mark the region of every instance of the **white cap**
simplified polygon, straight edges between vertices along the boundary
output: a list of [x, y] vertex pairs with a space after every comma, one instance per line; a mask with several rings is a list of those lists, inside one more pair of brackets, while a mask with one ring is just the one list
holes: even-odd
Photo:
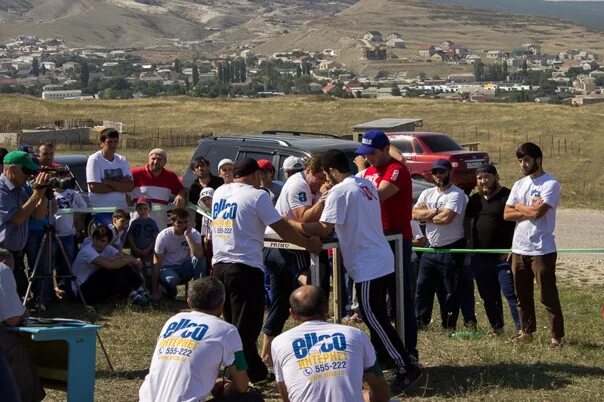
[[210, 187], [206, 187], [201, 190], [199, 198], [201, 200], [202, 198], [209, 197], [213, 197], [214, 191], [214, 189]]
[[218, 165], [217, 169], [220, 170], [220, 168], [224, 165], [229, 164], [234, 165], [234, 163], [231, 159], [225, 158], [226, 159], [222, 159], [218, 164]]
[[285, 160], [283, 164], [283, 170], [289, 171], [294, 170], [303, 170], [305, 166], [305, 162], [302, 158], [294, 156], [290, 156], [285, 159]]

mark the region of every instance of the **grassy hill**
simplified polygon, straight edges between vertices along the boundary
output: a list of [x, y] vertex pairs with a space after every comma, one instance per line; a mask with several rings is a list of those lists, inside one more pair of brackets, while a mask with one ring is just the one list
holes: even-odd
[[[490, 49], [506, 49], [510, 51], [523, 43], [534, 41], [540, 44], [543, 52], [555, 54], [568, 48], [585, 48], [604, 55], [604, 43], [601, 39], [601, 33], [571, 23], [544, 17], [525, 15], [514, 15], [496, 11], [466, 8], [453, 5], [437, 4], [415, 0], [361, 0], [341, 13], [310, 22], [286, 35], [280, 36], [257, 47], [259, 53], [267, 54], [292, 48], [313, 49], [335, 48], [340, 51], [339, 60], [355, 71], [370, 75], [380, 70], [419, 72], [423, 70], [432, 72], [436, 63], [425, 63], [425, 58], [418, 55], [419, 46], [424, 43], [438, 44], [445, 40], [451, 40], [465, 45], [475, 53]], [[385, 35], [391, 32], [400, 32], [407, 45], [407, 49], [393, 51], [401, 60], [407, 57], [408, 61], [386, 65], [380, 61], [367, 61], [360, 58], [359, 41], [366, 31], [376, 30]], [[453, 65], [449, 72], [463, 72], [462, 68]]]
[[534, 0], [529, 1], [523, 0], [508, 0], [504, 1], [496, 0], [428, 0], [431, 2], [436, 3], [460, 5], [460, 6], [507, 12], [517, 14], [529, 14], [545, 16], [567, 20], [585, 26], [600, 30], [604, 29], [604, 3], [600, 1], [562, 1], [558, 0], [554, 1]]
[[[541, 144], [545, 156], [544, 167], [561, 181], [564, 206], [604, 208], [604, 179], [599, 170], [604, 160], [604, 139], [601, 135], [604, 104], [572, 109], [567, 106], [526, 104], [474, 104], [434, 100], [404, 99], [388, 101], [372, 100], [339, 100], [320, 97], [292, 97], [265, 99], [228, 99], [212, 100], [183, 97], [119, 101], [44, 101], [33, 97], [0, 95], [0, 131], [20, 120], [24, 125], [64, 119], [90, 118], [99, 120], [106, 119], [124, 122], [130, 131], [136, 129], [136, 136], [152, 135], [156, 133], [177, 135], [210, 132], [217, 134], [256, 133], [268, 129], [285, 129], [333, 133], [345, 135], [352, 134], [352, 126], [358, 123], [384, 117], [412, 117], [425, 119], [424, 129], [447, 132], [460, 142], [480, 142], [480, 149], [487, 150], [500, 169], [503, 183], [509, 186], [521, 176], [514, 155], [515, 148], [527, 139]], [[170, 164], [179, 171], [183, 171], [194, 149], [190, 147], [170, 152]], [[147, 150], [129, 150], [123, 150], [134, 164], [143, 163]]]

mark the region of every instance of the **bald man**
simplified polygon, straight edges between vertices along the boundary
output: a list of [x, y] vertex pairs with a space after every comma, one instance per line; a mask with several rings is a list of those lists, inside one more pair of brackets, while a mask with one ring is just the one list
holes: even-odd
[[[133, 196], [135, 204], [139, 198], [143, 198], [155, 205], [160, 205], [167, 206], [171, 195], [175, 196], [174, 205], [178, 208], [186, 208], [186, 190], [183, 186], [177, 174], [164, 166], [167, 164], [167, 152], [159, 147], [149, 152], [148, 161], [145, 166], [132, 168], [131, 171], [134, 183]], [[167, 227], [167, 215], [165, 211], [157, 210], [151, 212], [151, 217], [157, 224], [160, 231]], [[137, 215], [132, 218], [136, 219]]]
[[[389, 400], [389, 390], [376, 358], [375, 350], [367, 336], [357, 328], [327, 322], [328, 304], [324, 293], [320, 287], [310, 285], [298, 288], [290, 296], [291, 315], [300, 324], [276, 337], [272, 344], [272, 358], [279, 391], [283, 401], [299, 402], [306, 401], [334, 401], [361, 402], [366, 401], [385, 402]], [[363, 391], [363, 381], [367, 382], [370, 390]]]

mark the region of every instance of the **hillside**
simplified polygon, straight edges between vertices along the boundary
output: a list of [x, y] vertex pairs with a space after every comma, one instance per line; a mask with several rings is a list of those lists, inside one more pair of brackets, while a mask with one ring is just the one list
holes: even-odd
[[268, 38], [293, 29], [308, 20], [339, 12], [355, 0], [268, 0], [264, 1], [244, 0], [221, 1], [217, 0], [0, 0], [0, 39], [30, 34], [42, 37], [58, 37], [64, 39], [69, 46], [93, 46], [117, 48], [126, 48], [165, 45], [171, 45], [173, 39], [207, 41], [206, 48], [217, 50], [231, 43], [260, 43]]
[[[356, 71], [371, 74], [382, 69], [403, 70], [412, 72], [422, 70], [425, 66], [413, 66], [419, 59], [417, 50], [422, 43], [440, 43], [445, 39], [466, 45], [475, 53], [488, 49], [512, 49], [530, 41], [540, 43], [542, 51], [556, 54], [568, 48], [585, 48], [604, 55], [604, 44], [601, 33], [563, 21], [536, 16], [518, 15], [411, 0], [362, 0], [337, 15], [310, 22], [294, 32], [267, 42], [257, 48], [258, 52], [266, 54], [292, 48], [315, 49], [334, 48], [340, 51], [339, 60]], [[359, 40], [364, 33], [374, 29], [384, 34], [396, 32], [401, 34], [408, 47], [395, 53], [401, 60], [408, 59], [404, 68], [395, 63], [360, 60]], [[455, 66], [447, 71], [455, 73]]]
[[535, 0], [508, 0], [504, 1], [496, 0], [427, 0], [434, 3], [450, 4], [468, 7], [507, 12], [517, 14], [529, 14], [557, 18], [567, 20], [577, 24], [600, 30], [604, 30], [604, 2], [600, 1], [563, 1], [557, 0], [553, 1]]

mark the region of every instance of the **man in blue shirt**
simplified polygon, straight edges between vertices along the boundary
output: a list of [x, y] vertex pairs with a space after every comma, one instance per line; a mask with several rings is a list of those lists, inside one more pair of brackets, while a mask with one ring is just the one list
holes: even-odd
[[27, 280], [23, 264], [23, 251], [27, 242], [28, 232], [28, 224], [30, 216], [40, 218], [45, 215], [47, 201], [44, 186], [50, 177], [44, 172], [37, 175], [33, 182], [33, 191], [29, 196], [24, 187], [28, 179], [37, 173], [38, 167], [27, 152], [19, 151], [11, 151], [3, 158], [4, 169], [0, 179], [0, 248], [9, 251], [13, 261], [9, 258], [5, 259], [8, 263], [13, 265], [18, 294], [24, 296], [27, 286]]

